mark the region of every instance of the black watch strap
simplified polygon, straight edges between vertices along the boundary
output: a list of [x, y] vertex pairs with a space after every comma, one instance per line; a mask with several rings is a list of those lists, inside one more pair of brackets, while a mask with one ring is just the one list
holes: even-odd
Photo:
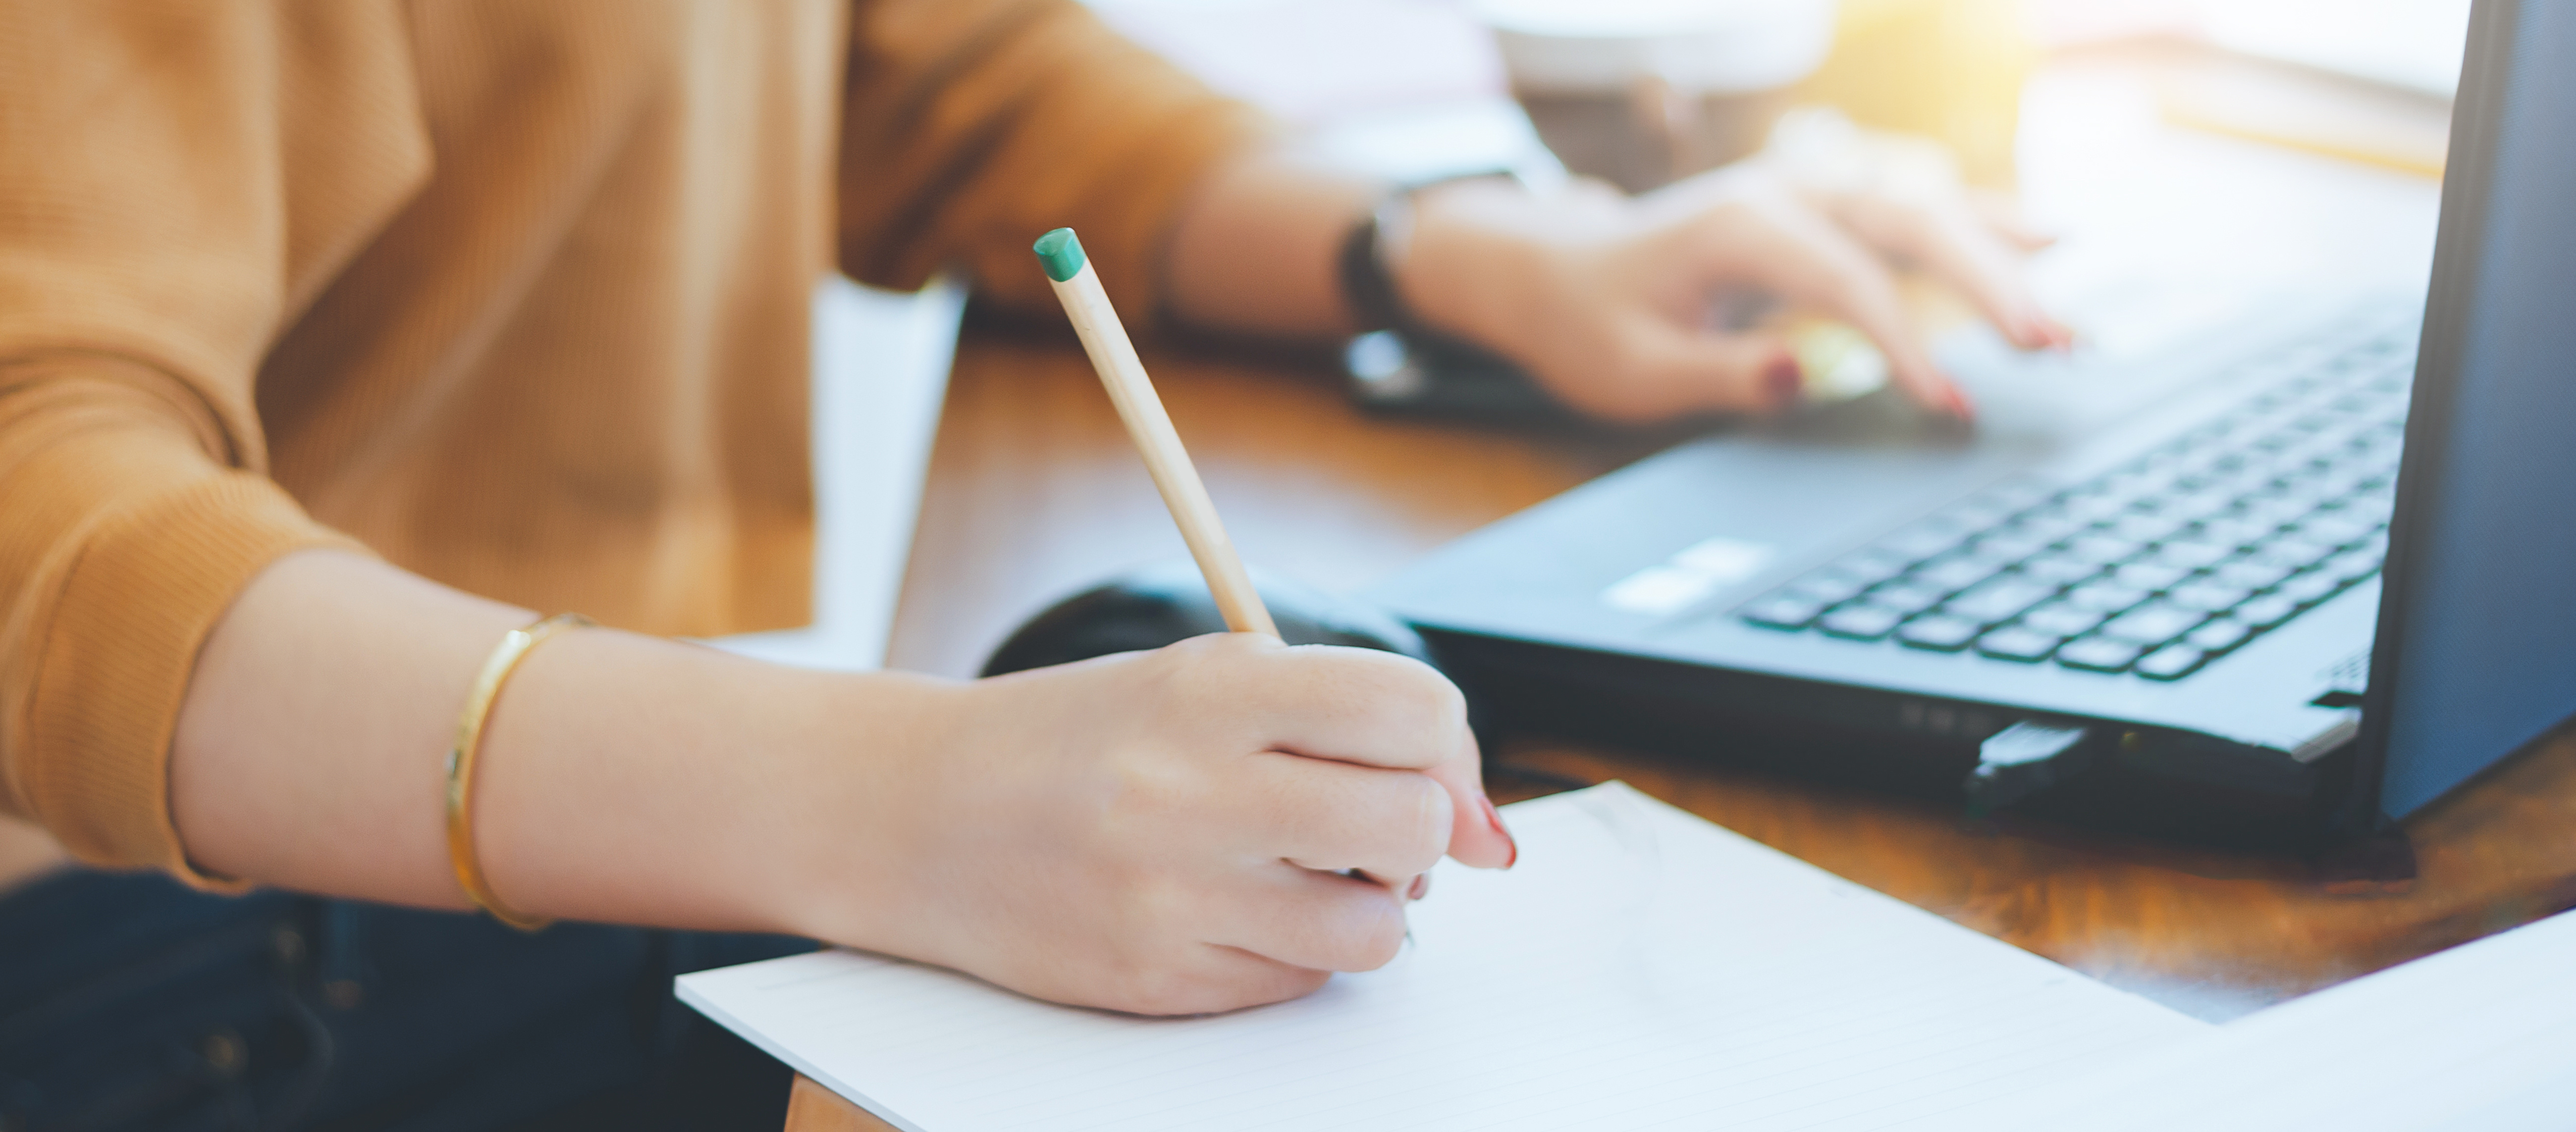
[[1445, 175], [1399, 185], [1382, 196], [1371, 210], [1353, 226], [1341, 245], [1338, 268], [1340, 286], [1360, 333], [1382, 330], [1414, 332], [1419, 329], [1399, 296], [1389, 261], [1389, 247], [1401, 248], [1409, 240], [1415, 195], [1429, 188], [1458, 181], [1497, 178], [1524, 180], [1520, 172], [1506, 167]]
[[1354, 225], [1341, 244], [1338, 266], [1339, 285], [1360, 333], [1404, 327], [1410, 322], [1397, 294], [1393, 276], [1386, 263], [1381, 239], [1390, 203], [1399, 208], [1405, 207], [1403, 191], [1391, 194]]

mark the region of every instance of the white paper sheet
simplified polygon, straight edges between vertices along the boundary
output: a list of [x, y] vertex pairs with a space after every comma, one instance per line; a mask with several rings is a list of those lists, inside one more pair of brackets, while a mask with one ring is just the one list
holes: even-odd
[[2329, 1129], [2335, 1132], [2555, 1132], [2576, 1127], [2576, 913], [2568, 913], [2340, 985], [2237, 1020], [2193, 1041], [2111, 1065], [2059, 1085], [1970, 1110], [1943, 1127], [1965, 1132], [2142, 1132], [2170, 1129], [2217, 1132]]
[[1146, 1019], [1040, 1004], [947, 971], [844, 951], [798, 956], [682, 977], [681, 998], [846, 1097], [914, 1132], [1113, 1129], [1878, 1129], [1971, 1106], [2206, 1032], [2203, 1024], [1790, 858], [1615, 783], [1508, 808], [1523, 854], [1512, 872], [1482, 872], [1444, 863], [1412, 917], [1413, 943], [1385, 970], [1341, 977], [1302, 1000], [1212, 1018]]

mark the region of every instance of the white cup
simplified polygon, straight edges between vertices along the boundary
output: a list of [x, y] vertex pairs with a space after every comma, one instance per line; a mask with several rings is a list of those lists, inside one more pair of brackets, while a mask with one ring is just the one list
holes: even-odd
[[1474, 10], [1495, 35], [1515, 93], [1543, 139], [1571, 171], [1611, 181], [1634, 193], [1749, 155], [1760, 147], [1774, 119], [1788, 104], [1789, 88], [1815, 70], [1833, 45], [1835, 0], [1477, 0]]

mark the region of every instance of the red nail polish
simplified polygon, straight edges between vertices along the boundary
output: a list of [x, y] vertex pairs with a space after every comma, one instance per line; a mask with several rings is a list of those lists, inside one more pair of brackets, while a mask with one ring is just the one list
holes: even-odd
[[1407, 891], [1407, 899], [1411, 901], [1419, 901], [1427, 894], [1429, 887], [1429, 878], [1427, 873], [1417, 875], [1412, 882]]
[[1799, 402], [1803, 392], [1803, 372], [1794, 355], [1784, 352], [1777, 355], [1765, 368], [1762, 380], [1774, 408], [1784, 408]]
[[1481, 802], [1489, 824], [1496, 834], [1504, 839], [1511, 854], [1501, 868], [1508, 870], [1517, 862], [1517, 844], [1502, 821], [1490, 798], [1482, 798]]
[[1948, 389], [1948, 399], [1952, 415], [1962, 422], [1973, 422], [1975, 415], [1975, 409], [1962, 390], [1953, 385]]

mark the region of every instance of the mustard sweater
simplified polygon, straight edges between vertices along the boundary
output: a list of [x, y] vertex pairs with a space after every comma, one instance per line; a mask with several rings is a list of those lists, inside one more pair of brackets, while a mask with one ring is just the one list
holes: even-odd
[[35, 819], [83, 861], [191, 875], [169, 815], [168, 746], [195, 654], [232, 599], [266, 563], [299, 546], [356, 545], [435, 580], [544, 611], [575, 609], [638, 631], [703, 636], [805, 621], [812, 553], [806, 407], [809, 293], [829, 265], [880, 286], [915, 287], [940, 267], [962, 267], [988, 298], [1039, 305], [1048, 295], [1026, 247], [1044, 229], [1076, 225], [1123, 310], [1154, 310], [1158, 243], [1185, 192], [1259, 123], [1057, 0], [0, 0], [0, 808]]

